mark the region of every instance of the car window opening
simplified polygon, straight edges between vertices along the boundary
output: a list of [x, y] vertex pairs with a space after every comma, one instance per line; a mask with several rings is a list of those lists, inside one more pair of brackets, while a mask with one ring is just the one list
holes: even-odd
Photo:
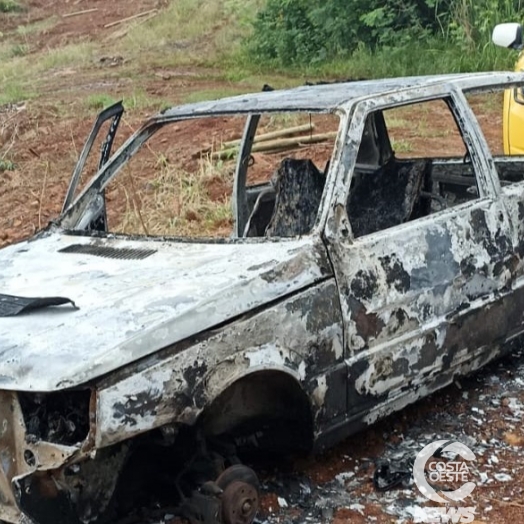
[[[465, 145], [452, 114], [443, 100], [439, 100], [370, 113], [367, 118], [351, 182], [347, 204], [347, 212], [355, 237], [367, 235], [433, 214], [462, 203], [477, 199], [479, 195], [476, 175]], [[432, 111], [439, 111], [439, 121], [432, 119]], [[419, 115], [421, 119], [415, 120], [412, 115]]]

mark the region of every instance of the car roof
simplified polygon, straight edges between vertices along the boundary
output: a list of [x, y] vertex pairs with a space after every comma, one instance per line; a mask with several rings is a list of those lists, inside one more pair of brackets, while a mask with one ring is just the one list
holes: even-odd
[[212, 114], [243, 113], [252, 113], [278, 111], [292, 111], [325, 112], [333, 111], [352, 101], [366, 97], [378, 96], [410, 88], [419, 88], [441, 84], [451, 84], [460, 89], [466, 90], [503, 84], [524, 82], [524, 74], [510, 72], [439, 75], [410, 77], [310, 85], [289, 89], [257, 92], [210, 101], [178, 106], [164, 111], [154, 119], [168, 119], [186, 116], [194, 117]]

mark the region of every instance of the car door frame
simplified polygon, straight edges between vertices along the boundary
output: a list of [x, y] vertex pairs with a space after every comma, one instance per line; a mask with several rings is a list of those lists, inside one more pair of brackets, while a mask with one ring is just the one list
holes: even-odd
[[[397, 410], [431, 392], [423, 388], [413, 388], [412, 394], [407, 394], [392, 401], [386, 395], [367, 404], [363, 404], [362, 409], [352, 411], [351, 404], [355, 399], [351, 390], [354, 386], [355, 380], [351, 378], [352, 365], [359, 357], [362, 361], [362, 355], [350, 349], [350, 342], [353, 334], [351, 324], [351, 314], [343, 295], [343, 269], [337, 268], [337, 263], [332, 251], [344, 243], [350, 249], [360, 240], [353, 238], [346, 208], [351, 180], [355, 167], [358, 149], [368, 114], [374, 111], [435, 100], [449, 101], [449, 105], [470, 156], [476, 177], [479, 195], [473, 202], [467, 202], [416, 220], [421, 226], [434, 220], [435, 215], [447, 213], [451, 216], [458, 216], [462, 209], [479, 208], [483, 206], [497, 206], [496, 215], [501, 222], [501, 229], [508, 238], [511, 234], [511, 221], [500, 197], [500, 182], [485, 139], [476, 123], [475, 117], [462, 90], [447, 83], [408, 89], [372, 98], [362, 98], [346, 107], [347, 115], [352, 114], [342, 154], [337, 168], [335, 185], [324, 232], [324, 236], [335, 271], [339, 288], [343, 312], [346, 363], [348, 367], [348, 416], [345, 427], [339, 426], [339, 433], [350, 433], [364, 425], [372, 423], [379, 418]], [[476, 359], [463, 368], [465, 373], [479, 367], [496, 355], [496, 351]], [[435, 389], [443, 387], [452, 381], [454, 377], [448, 377], [437, 383]], [[504, 252], [504, 256], [509, 256], [510, 247], [506, 247], [508, 253]], [[374, 235], [369, 235], [361, 238], [366, 239]], [[461, 312], [457, 311], [457, 316], [461, 316]], [[403, 227], [409, 223], [396, 227]]]

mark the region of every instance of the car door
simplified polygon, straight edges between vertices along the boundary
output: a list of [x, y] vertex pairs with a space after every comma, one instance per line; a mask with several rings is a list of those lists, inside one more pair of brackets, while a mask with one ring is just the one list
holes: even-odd
[[[524, 87], [519, 87], [507, 90], [504, 95], [504, 149], [507, 155], [524, 155]], [[524, 56], [521, 60], [524, 69]]]
[[[498, 197], [500, 190], [493, 167], [482, 152], [485, 144], [462, 92], [447, 95], [443, 86], [441, 98], [433, 88], [432, 101], [422, 101], [426, 94], [421, 90], [360, 102], [355, 108], [339, 171], [331, 218], [327, 221], [326, 237], [338, 284], [344, 317], [347, 363], [349, 416], [363, 416], [366, 424], [453, 381], [455, 376], [478, 367], [498, 353], [497, 343], [505, 329], [503, 303], [498, 299], [509, 289], [508, 273], [503, 270], [512, 256], [507, 214]], [[391, 139], [392, 148], [397, 151], [384, 165], [359, 171], [356, 159], [362, 157], [359, 148], [369, 117], [395, 105], [412, 111], [406, 126], [409, 140], [424, 145], [422, 158], [399, 154], [407, 148], [398, 140]], [[445, 115], [453, 125], [468, 155], [444, 159], [438, 155], [447, 150], [447, 130], [441, 127]], [[422, 132], [412, 131], [425, 113], [428, 124], [439, 123], [437, 129], [420, 140]], [[424, 104], [437, 102], [446, 109], [447, 117], [441, 109], [424, 113]], [[390, 134], [401, 117], [386, 118]]]
[[[524, 86], [511, 88], [505, 91], [504, 98], [504, 113], [503, 118], [504, 140], [504, 150], [506, 154], [513, 155], [524, 155]], [[521, 53], [516, 66], [516, 71], [524, 71], [524, 53]]]

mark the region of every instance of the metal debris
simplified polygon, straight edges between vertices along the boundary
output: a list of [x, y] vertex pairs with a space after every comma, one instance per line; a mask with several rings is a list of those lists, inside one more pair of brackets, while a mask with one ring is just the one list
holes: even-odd
[[70, 304], [74, 310], [78, 309], [74, 301], [68, 298], [62, 297], [24, 297], [2, 294], [0, 294], [0, 317], [5, 317], [14, 316], [45, 308]]

